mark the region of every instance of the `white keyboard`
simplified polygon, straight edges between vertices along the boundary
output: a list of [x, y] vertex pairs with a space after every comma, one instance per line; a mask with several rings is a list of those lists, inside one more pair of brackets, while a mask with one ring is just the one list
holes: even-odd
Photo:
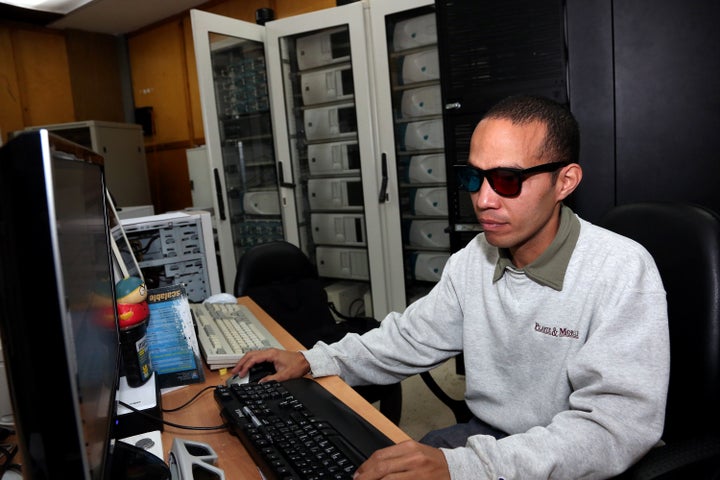
[[197, 329], [198, 340], [206, 362], [211, 369], [215, 369], [233, 366], [248, 351], [273, 347], [278, 348], [284, 348], [279, 343], [246, 306], [232, 303], [204, 303], [190, 305]]

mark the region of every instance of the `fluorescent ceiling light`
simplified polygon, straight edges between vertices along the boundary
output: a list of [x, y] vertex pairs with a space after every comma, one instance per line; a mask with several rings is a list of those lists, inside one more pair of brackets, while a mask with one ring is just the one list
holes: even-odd
[[2, 3], [10, 4], [22, 8], [64, 14], [68, 13], [92, 1], [93, 0], [2, 0]]

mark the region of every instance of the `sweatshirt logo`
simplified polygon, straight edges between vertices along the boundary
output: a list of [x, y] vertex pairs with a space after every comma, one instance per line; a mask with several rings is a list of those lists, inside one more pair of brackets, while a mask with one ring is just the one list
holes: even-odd
[[566, 328], [563, 328], [544, 326], [536, 322], [535, 323], [534, 331], [554, 337], [564, 337], [576, 339], [579, 339], [579, 331]]

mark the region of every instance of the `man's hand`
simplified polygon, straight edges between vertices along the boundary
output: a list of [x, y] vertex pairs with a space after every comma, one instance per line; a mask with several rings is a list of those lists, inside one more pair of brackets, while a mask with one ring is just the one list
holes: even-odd
[[261, 362], [271, 362], [274, 366], [276, 373], [265, 377], [260, 381], [263, 382], [271, 380], [282, 381], [303, 376], [310, 372], [310, 365], [302, 354], [298, 352], [293, 352], [272, 348], [269, 349], [252, 351], [245, 354], [238, 362], [231, 372], [243, 376], [248, 374], [250, 367]]
[[395, 480], [450, 480], [450, 475], [445, 457], [441, 450], [413, 441], [407, 441], [377, 451], [359, 467], [354, 476], [354, 480], [378, 480], [388, 478]]

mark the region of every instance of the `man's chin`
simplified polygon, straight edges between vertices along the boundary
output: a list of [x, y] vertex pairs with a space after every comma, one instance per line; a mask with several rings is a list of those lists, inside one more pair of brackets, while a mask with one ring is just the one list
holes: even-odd
[[498, 248], [507, 248], [510, 246], [510, 242], [503, 236], [495, 232], [484, 231], [486, 241], [491, 245]]

